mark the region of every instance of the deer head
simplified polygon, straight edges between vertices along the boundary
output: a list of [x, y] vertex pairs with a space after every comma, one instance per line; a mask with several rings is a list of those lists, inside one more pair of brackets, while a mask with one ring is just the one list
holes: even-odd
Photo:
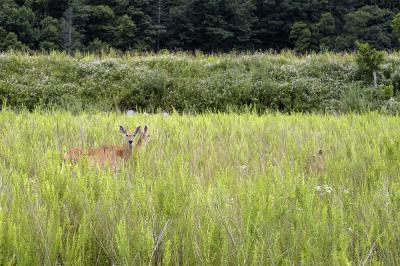
[[128, 146], [129, 145], [131, 146], [136, 135], [139, 134], [140, 134], [141, 130], [140, 131], [140, 126], [136, 127], [136, 129], [131, 133], [127, 132], [123, 126], [120, 126], [120, 132], [125, 135], [126, 138], [128, 142]]

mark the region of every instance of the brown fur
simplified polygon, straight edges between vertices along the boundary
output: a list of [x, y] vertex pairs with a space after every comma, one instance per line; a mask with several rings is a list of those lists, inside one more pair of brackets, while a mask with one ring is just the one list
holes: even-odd
[[[108, 164], [112, 166], [115, 166], [116, 161], [121, 159], [125, 161], [129, 160], [131, 158], [133, 149], [133, 144], [127, 144], [123, 147], [113, 146], [106, 146], [95, 148], [74, 148], [64, 154], [64, 159], [72, 161], [77, 162], [85, 158], [93, 165], [104, 166]], [[136, 128], [135, 132], [131, 134], [127, 133], [121, 126], [120, 132], [126, 135], [128, 140], [132, 140], [138, 134], [142, 135], [139, 127]]]
[[307, 161], [306, 170], [307, 173], [323, 173], [325, 170], [325, 161], [323, 151], [320, 149], [317, 154], [312, 154], [312, 155], [308, 157]]
[[144, 131], [140, 133], [140, 136], [138, 141], [135, 147], [135, 150], [138, 151], [141, 149], [143, 145], [146, 146], [150, 141], [150, 135], [148, 133], [148, 128], [149, 127], [145, 126]]
[[125, 146], [127, 147], [110, 147], [90, 148], [86, 149], [80, 148], [74, 148], [64, 154], [64, 159], [77, 162], [85, 157], [92, 165], [96, 164], [102, 166], [109, 164], [113, 165], [118, 159], [128, 160], [132, 154], [132, 147]]

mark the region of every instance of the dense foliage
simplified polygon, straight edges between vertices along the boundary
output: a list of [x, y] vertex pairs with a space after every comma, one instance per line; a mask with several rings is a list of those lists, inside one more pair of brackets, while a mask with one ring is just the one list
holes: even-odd
[[[268, 110], [284, 112], [333, 112], [337, 113], [353, 111], [359, 112], [377, 110], [393, 113], [400, 111], [399, 101], [400, 80], [398, 71], [400, 64], [400, 57], [397, 53], [387, 54], [384, 64], [378, 68], [370, 63], [371, 55], [368, 48], [364, 57], [361, 50], [355, 59], [354, 54], [338, 54], [328, 53], [297, 56], [292, 53], [273, 54], [269, 53], [247, 54], [204, 55], [199, 53], [195, 56], [183, 53], [173, 54], [169, 53], [143, 56], [128, 54], [120, 57], [110, 54], [98, 56], [77, 54], [74, 58], [61, 53], [54, 53], [50, 55], [30, 55], [9, 53], [0, 55], [0, 101], [13, 108], [25, 107], [32, 110], [38, 107], [67, 109], [72, 111], [85, 109], [112, 110], [144, 109], [151, 111], [156, 109], [201, 112], [209, 110], [217, 111], [238, 110], [249, 107], [262, 112]], [[372, 88], [371, 71], [376, 71], [378, 88]]]
[[375, 88], [377, 86], [377, 73], [380, 69], [382, 64], [384, 61], [384, 52], [380, 52], [375, 49], [371, 48], [368, 43], [361, 43], [357, 42], [357, 47], [356, 62], [358, 69], [358, 73], [360, 77], [364, 80], [369, 80], [373, 79]]
[[106, 50], [112, 47], [118, 50], [150, 50], [171, 49], [213, 51], [293, 48], [299, 51], [331, 49], [336, 50], [352, 49], [356, 40], [369, 42], [374, 47], [380, 49], [398, 48], [400, 33], [400, 2], [395, 0], [382, 1], [360, 0], [287, 0], [283, 1], [267, 0], [115, 0], [111, 1], [97, 0], [32, 0], [28, 1], [16, 0], [1, 0], [0, 5], [0, 50], [15, 49], [50, 50], [63, 50], [69, 52], [79, 49], [91, 51]]

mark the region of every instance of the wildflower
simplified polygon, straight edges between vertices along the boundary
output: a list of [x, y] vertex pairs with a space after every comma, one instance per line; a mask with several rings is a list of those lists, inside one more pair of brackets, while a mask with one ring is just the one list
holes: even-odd
[[243, 174], [247, 174], [248, 167], [246, 166], [248, 165], [241, 165], [239, 168], [241, 173]]
[[132, 110], [128, 110], [126, 114], [128, 116], [133, 116], [137, 113], [136, 112]]
[[325, 185], [325, 191], [328, 193], [332, 193], [333, 192], [333, 188], [327, 185]]
[[316, 186], [316, 189], [319, 193], [324, 194], [322, 193], [327, 193], [329, 194], [333, 192], [333, 188], [328, 185], [324, 184], [326, 185], [321, 185], [323, 186], [320, 185]]

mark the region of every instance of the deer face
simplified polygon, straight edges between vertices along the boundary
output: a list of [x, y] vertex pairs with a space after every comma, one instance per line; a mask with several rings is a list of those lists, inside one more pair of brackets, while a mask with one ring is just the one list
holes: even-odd
[[144, 130], [141, 134], [141, 138], [144, 142], [145, 146], [146, 145], [150, 143], [150, 136], [148, 132], [148, 129], [147, 124], [144, 128]]
[[127, 142], [128, 140], [128, 145], [132, 145], [134, 139], [137, 134], [140, 134], [140, 126], [139, 126], [131, 133], [127, 132], [123, 126], [120, 126], [120, 132], [125, 135]]

